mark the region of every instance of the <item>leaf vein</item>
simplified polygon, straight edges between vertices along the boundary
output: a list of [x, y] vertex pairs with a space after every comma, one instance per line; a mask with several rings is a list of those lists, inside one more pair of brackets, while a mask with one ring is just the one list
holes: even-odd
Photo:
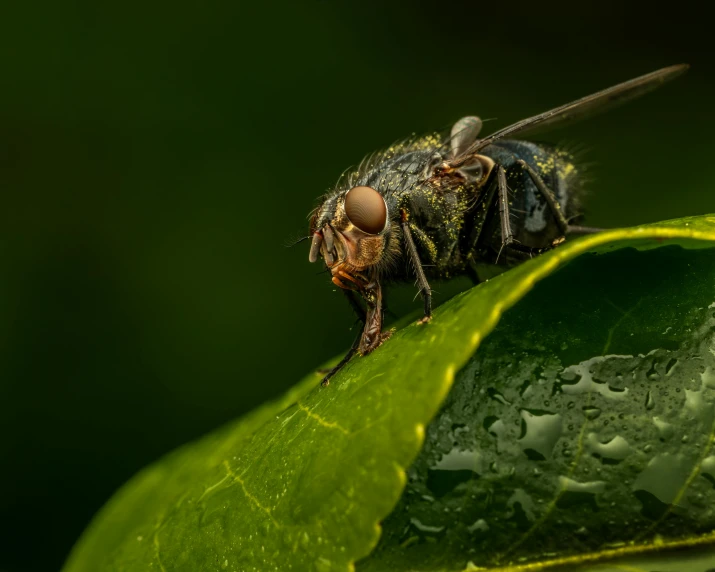
[[300, 410], [304, 412], [307, 416], [315, 421], [320, 425], [324, 427], [337, 430], [341, 432], [347, 436], [350, 432], [336, 422], [332, 421], [328, 421], [319, 415], [313, 412], [308, 408], [299, 402], [296, 402], [296, 404]]
[[258, 498], [251, 494], [247, 488], [244, 480], [231, 469], [228, 461], [224, 460], [223, 463], [229, 475], [233, 477], [233, 482], [238, 483], [241, 487], [245, 495], [254, 506], [266, 514], [271, 521], [277, 528], [281, 528], [281, 524], [276, 520], [272, 513], [271, 509], [263, 505], [258, 499]]

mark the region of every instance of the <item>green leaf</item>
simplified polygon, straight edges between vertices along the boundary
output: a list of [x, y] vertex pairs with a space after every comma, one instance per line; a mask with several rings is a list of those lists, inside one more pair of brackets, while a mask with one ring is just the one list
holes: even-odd
[[[597, 251], [601, 253], [632, 245], [644, 249], [676, 243], [691, 249], [711, 246], [715, 240], [715, 216], [706, 216], [607, 232], [575, 240], [456, 297], [438, 308], [431, 324], [406, 326], [374, 353], [351, 362], [326, 388], [318, 388], [319, 376], [311, 374], [284, 397], [202, 439], [171, 454], [138, 474], [102, 509], [74, 549], [64, 569], [68, 572], [114, 570], [349, 570], [354, 562], [369, 555], [379, 540], [380, 524], [396, 505], [406, 483], [405, 469], [416, 459], [424, 440], [426, 426], [439, 410], [456, 376], [505, 311], [519, 301], [536, 283], [582, 253]], [[447, 537], [430, 540], [428, 530], [408, 547], [391, 523], [410, 516], [404, 499], [385, 524], [387, 533], [377, 553], [358, 567], [409, 569], [410, 558], [426, 545], [424, 569], [451, 569], [469, 561]], [[541, 318], [552, 323], [554, 340], [524, 337], [519, 348], [544, 347], [546, 358], [569, 360], [550, 353], [565, 338], [544, 306]], [[706, 435], [689, 433], [688, 463], [697, 452], [704, 456]], [[529, 448], [551, 462], [548, 436], [533, 439]], [[525, 527], [542, 513], [515, 499], [511, 507], [521, 506]], [[533, 408], [524, 422], [528, 425], [549, 414], [554, 404]], [[504, 442], [514, 460], [523, 441], [505, 433]], [[513, 379], [496, 371], [487, 374], [511, 392]], [[415, 467], [434, 449], [433, 429], [444, 420], [444, 412], [430, 430], [430, 441]], [[460, 385], [474, 375], [473, 367], [488, 367], [472, 361], [459, 375]], [[554, 498], [553, 479], [544, 479], [543, 498]], [[695, 307], [687, 299], [674, 314], [680, 315]], [[620, 343], [621, 329], [613, 328], [610, 344]], [[712, 287], [712, 274], [692, 280]], [[496, 555], [493, 550], [473, 559], [485, 562]], [[703, 515], [688, 531], [711, 522]], [[565, 324], [574, 316], [570, 308], [562, 308]], [[489, 395], [474, 395], [475, 400], [496, 403]], [[541, 359], [535, 354], [524, 361], [524, 368]], [[592, 329], [594, 336], [605, 322], [596, 320]], [[644, 282], [638, 291], [644, 294], [654, 285]], [[441, 562], [434, 553], [449, 552], [449, 558]], [[647, 322], [632, 325], [632, 330], [648, 329]], [[537, 461], [525, 456], [521, 464], [528, 467]], [[658, 267], [664, 277], [671, 275], [671, 268]], [[486, 413], [473, 402], [476, 416]], [[512, 328], [511, 336], [518, 341], [521, 334]], [[652, 309], [657, 301], [651, 300], [642, 307]], [[531, 546], [527, 541], [514, 554]], [[566, 334], [567, 345], [577, 343]], [[607, 359], [601, 367], [613, 367]], [[499, 538], [492, 548], [500, 550]]]
[[[361, 563], [360, 570], [464, 570], [468, 565], [495, 566], [531, 561], [580, 563], [649, 550], [657, 534], [662, 545], [690, 547], [703, 542], [715, 543], [715, 374], [715, 250], [686, 251], [676, 246], [641, 253], [629, 248], [606, 256], [586, 254], [539, 285], [502, 318], [501, 322], [458, 374], [447, 401], [429, 427], [421, 453], [411, 467], [405, 494], [383, 525], [383, 535], [377, 551]], [[686, 568], [680, 555], [673, 569], [706, 571], [715, 565], [713, 550], [698, 568]], [[664, 571], [661, 555], [647, 570]]]

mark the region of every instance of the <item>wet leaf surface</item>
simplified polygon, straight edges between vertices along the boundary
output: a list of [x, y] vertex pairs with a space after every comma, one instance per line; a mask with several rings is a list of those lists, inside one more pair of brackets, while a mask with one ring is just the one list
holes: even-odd
[[[539, 291], [551, 289], [551, 304], [529, 297], [467, 365], [468, 360], [505, 311], [521, 299], [535, 284], [581, 253], [635, 245], [642, 248], [676, 244], [702, 249], [715, 242], [715, 217], [702, 217], [604, 233], [574, 241], [473, 289], [441, 306], [428, 326], [409, 325], [372, 355], [352, 361], [328, 388], [319, 388], [319, 375], [310, 375], [283, 398], [165, 457], [136, 476], [99, 513], [72, 552], [65, 571], [140, 570], [349, 570], [353, 562], [367, 556], [379, 541], [379, 523], [391, 512], [406, 485], [406, 471], [421, 449], [427, 425], [440, 408], [459, 370], [458, 387], [429, 431], [424, 451], [411, 469], [407, 494], [385, 524], [384, 542], [373, 556], [357, 565], [366, 569], [458, 569], [471, 561], [479, 565], [592, 550], [641, 535], [645, 541], [655, 532], [681, 537], [712, 530], [713, 483], [708, 478], [712, 424], [712, 390], [702, 359], [711, 315], [702, 311], [700, 299], [670, 298], [658, 288], [688, 288], [701, 294], [713, 285], [712, 251], [671, 248], [631, 255], [638, 261], [652, 255], [652, 278], [620, 276], [608, 266], [624, 252], [581, 259], [584, 270], [603, 265], [592, 279], [609, 276], [614, 288], [608, 303], [572, 294], [570, 284], [555, 285], [562, 273], [543, 283]], [[670, 391], [669, 381], [682, 375], [681, 392]], [[621, 290], [631, 293], [633, 300], [615, 294]], [[664, 255], [679, 263], [668, 267]]]
[[[692, 540], [715, 531], [715, 450], [715, 254], [711, 251], [686, 251], [676, 246], [643, 253], [628, 248], [605, 256], [587, 254], [545, 281], [510, 311], [458, 375], [443, 408], [428, 429], [422, 452], [410, 469], [407, 488], [395, 511], [385, 520], [383, 536], [377, 551], [358, 566], [358, 570], [463, 570], [469, 565], [497, 566], [591, 554], [623, 547], [634, 550], [642, 543]], [[702, 572], [715, 567], [715, 554], [703, 556]], [[659, 559], [644, 570], [664, 570]]]

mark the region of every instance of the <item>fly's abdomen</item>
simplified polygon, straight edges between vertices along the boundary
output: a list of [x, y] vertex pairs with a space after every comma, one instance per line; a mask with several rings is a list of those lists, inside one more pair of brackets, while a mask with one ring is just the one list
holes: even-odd
[[[559, 147], [522, 141], [504, 140], [485, 149], [484, 153], [503, 166], [506, 172], [509, 190], [511, 222], [515, 238], [523, 245], [533, 248], [544, 248], [550, 246], [553, 240], [562, 236], [553, 214], [545, 199], [528, 174], [517, 161], [522, 159], [540, 176], [547, 188], [552, 191], [567, 220], [579, 214], [580, 176], [572, 154]], [[501, 245], [500, 232], [494, 232], [490, 240], [498, 249]]]

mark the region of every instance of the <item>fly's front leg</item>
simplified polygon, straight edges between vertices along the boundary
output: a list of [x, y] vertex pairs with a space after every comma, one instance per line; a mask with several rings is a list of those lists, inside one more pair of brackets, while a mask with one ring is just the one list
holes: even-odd
[[357, 317], [360, 322], [364, 324], [366, 320], [366, 311], [361, 305], [354, 291], [347, 289], [340, 289], [346, 297], [353, 310]]
[[373, 278], [373, 280], [361, 291], [367, 307], [365, 323], [358, 349], [361, 355], [365, 355], [371, 352], [381, 345], [385, 340], [389, 338], [392, 332], [382, 332], [383, 320], [383, 310], [382, 289], [381, 285], [377, 279]]
[[430, 321], [432, 316], [431, 301], [431, 288], [427, 280], [413, 239], [409, 227], [408, 216], [404, 209], [401, 212], [401, 225], [408, 253], [415, 269], [420, 290], [424, 304], [424, 315], [419, 323], [425, 323]]
[[[361, 329], [358, 333], [350, 348], [346, 354], [337, 365], [326, 372], [321, 382], [322, 387], [329, 385], [330, 379], [347, 364], [357, 351], [363, 334]], [[360, 304], [353, 290], [342, 289], [351, 306], [363, 325], [366, 321], [366, 313]]]
[[362, 337], [362, 330], [357, 335], [346, 355], [342, 358], [340, 362], [326, 373], [321, 382], [321, 386], [325, 386], [329, 385], [330, 379], [337, 373], [347, 364], [357, 351]]

